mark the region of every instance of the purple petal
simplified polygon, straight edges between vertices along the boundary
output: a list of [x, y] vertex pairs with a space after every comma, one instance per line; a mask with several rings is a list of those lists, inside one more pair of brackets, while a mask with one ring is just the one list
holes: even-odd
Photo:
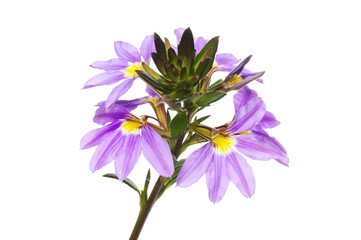
[[185, 161], [178, 175], [177, 180], [177, 186], [183, 187], [187, 187], [191, 185], [200, 179], [204, 173], [208, 170], [211, 159], [212, 161], [213, 148], [211, 143], [207, 143], [207, 144], [193, 152]]
[[271, 128], [275, 127], [280, 124], [280, 123], [271, 112], [267, 111], [266, 112], [259, 124], [260, 127], [265, 128]]
[[102, 125], [106, 124], [106, 123], [115, 121], [119, 119], [124, 119], [129, 118], [130, 114], [129, 113], [133, 110], [139, 105], [146, 103], [147, 102], [143, 99], [146, 99], [146, 97], [144, 98], [140, 98], [128, 101], [126, 100], [122, 100], [116, 101], [110, 109], [106, 109], [104, 101], [99, 103], [98, 104], [99, 108], [96, 111], [95, 115], [93, 119], [94, 122]]
[[148, 96], [155, 97], [159, 97], [159, 95], [147, 85], [146, 86], [146, 92], [150, 95]]
[[125, 75], [123, 72], [119, 71], [114, 71], [116, 72], [104, 72], [99, 74], [95, 76], [90, 79], [85, 83], [84, 88], [89, 88], [97, 86], [106, 85], [110, 85], [119, 81], [122, 79], [124, 79]]
[[249, 130], [256, 126], [262, 119], [266, 111], [266, 107], [261, 98], [257, 97], [257, 93], [253, 90], [252, 90], [247, 87], [240, 89], [234, 97], [235, 112], [235, 116], [234, 121], [229, 128], [230, 132], [235, 133], [240, 132], [244, 132]]
[[95, 152], [92, 157], [91, 161], [90, 162], [90, 170], [93, 172], [97, 170], [110, 163], [113, 159], [113, 155], [119, 146], [119, 145], [121, 138], [122, 132], [120, 131], [114, 131], [113, 133], [108, 135], [104, 138], [102, 140], [98, 145]]
[[[260, 74], [265, 72], [257, 72], [253, 73], [250, 71], [246, 69], [243, 69], [241, 73], [242, 74], [248, 75], [248, 78], [245, 80], [247, 80], [251, 77], [249, 77], [250, 75], [249, 74], [259, 75]], [[259, 78], [256, 78], [258, 79], [254, 79], [257, 81], [263, 83], [263, 80]]]
[[115, 51], [119, 58], [127, 62], [131, 62], [133, 63], [137, 62], [141, 62], [141, 57], [139, 53], [137, 48], [131, 44], [126, 42], [118, 41], [114, 43]]
[[145, 62], [149, 64], [150, 60], [151, 53], [156, 51], [155, 50], [154, 37], [153, 35], [146, 36], [142, 43], [140, 49], [140, 53], [143, 58], [145, 61]]
[[173, 159], [168, 143], [154, 130], [146, 125], [142, 129], [141, 133], [142, 135], [142, 142], [143, 154], [145, 157], [159, 174], [165, 177], [169, 177], [173, 174], [174, 170], [174, 166]]
[[249, 198], [250, 197], [254, 194], [255, 190], [255, 181], [254, 177], [253, 172], [250, 166], [246, 161], [246, 159], [236, 152], [232, 152], [227, 155], [227, 159], [226, 166], [227, 173], [230, 179], [237, 187], [244, 196]]
[[207, 40], [202, 37], [200, 37], [196, 39], [195, 44], [196, 54], [197, 54], [203, 49], [206, 44], [207, 44], [208, 40]]
[[139, 158], [139, 157], [141, 153], [141, 138], [139, 134], [124, 134], [121, 141], [117, 151], [115, 153], [115, 171], [118, 178], [121, 181], [125, 180], [134, 167]]
[[121, 121], [117, 121], [117, 122], [112, 123], [103, 127], [93, 130], [86, 134], [81, 140], [80, 145], [81, 149], [85, 149], [93, 147], [99, 144], [102, 139], [110, 133], [119, 128], [122, 122]]
[[233, 54], [227, 53], [219, 53], [218, 55], [217, 53], [215, 60], [218, 67], [217, 69], [221, 71], [231, 71], [233, 68], [234, 70], [235, 63], [236, 65], [239, 61]]
[[279, 143], [277, 140], [263, 133], [255, 131], [251, 131], [253, 132], [249, 134], [242, 134], [236, 136], [236, 147], [238, 151], [251, 158], [255, 160], [267, 160], [274, 159], [287, 166], [289, 161], [285, 151], [283, 147]]
[[117, 58], [114, 58], [107, 61], [97, 61], [91, 64], [90, 66], [94, 68], [101, 69], [107, 71], [111, 71], [120, 70], [125, 68], [128, 67], [128, 63], [121, 59]]
[[252, 56], [253, 55], [251, 55], [247, 57], [235, 68], [227, 75], [226, 79], [228, 79], [234, 75], [238, 75], [244, 68], [245, 66], [250, 60]]
[[114, 88], [108, 97], [105, 103], [106, 110], [107, 109], [108, 109], [123, 95], [130, 89], [133, 84], [134, 80], [134, 78], [130, 79], [128, 79], [124, 80], [121, 84]]
[[180, 41], [184, 31], [186, 30], [183, 28], [179, 28], [174, 30], [174, 35], [175, 33], [177, 39], [177, 43], [178, 45]]
[[220, 201], [223, 197], [228, 187], [230, 179], [229, 178], [226, 171], [226, 160], [224, 155], [220, 154], [213, 154], [211, 164], [210, 162], [209, 168], [206, 174], [206, 178], [209, 194], [209, 200], [215, 203]]

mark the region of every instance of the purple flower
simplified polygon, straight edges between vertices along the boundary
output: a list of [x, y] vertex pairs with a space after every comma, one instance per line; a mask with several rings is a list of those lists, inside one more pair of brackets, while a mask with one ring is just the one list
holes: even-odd
[[114, 160], [116, 174], [119, 180], [123, 181], [127, 177], [134, 167], [139, 158], [141, 152], [159, 174], [165, 177], [169, 177], [173, 174], [174, 170], [173, 158], [168, 144], [159, 134], [144, 121], [136, 117], [128, 112], [125, 106], [117, 106], [117, 110], [112, 108], [107, 117], [104, 106], [102, 104], [97, 112], [96, 117], [97, 121], [103, 124], [110, 121], [111, 123], [87, 133], [82, 139], [80, 144], [82, 149], [85, 149], [97, 146], [90, 163], [90, 168], [93, 172], [108, 164]]
[[244, 157], [240, 153], [250, 158], [257, 160], [267, 160], [274, 159], [287, 166], [289, 161], [285, 150], [275, 138], [269, 136], [263, 128], [272, 127], [280, 124], [271, 113], [266, 111], [265, 105], [254, 90], [244, 87], [234, 96], [235, 116], [233, 120], [230, 124], [217, 128], [215, 134], [210, 136], [210, 142], [192, 153], [186, 160], [178, 176], [177, 181], [178, 186], [183, 187], [187, 187], [199, 180], [205, 173], [209, 194], [209, 199], [213, 202], [217, 202], [222, 199], [231, 180], [245, 197], [250, 197], [254, 194], [255, 188], [255, 179], [251, 168]]
[[102, 85], [110, 85], [125, 79], [124, 81], [113, 89], [105, 103], [105, 106], [108, 110], [114, 103], [117, 100], [130, 89], [134, 81], [138, 76], [135, 70], [143, 70], [141, 63], [143, 59], [149, 65], [151, 53], [155, 51], [153, 35], [148, 35], [143, 41], [140, 48], [140, 53], [137, 48], [131, 44], [126, 42], [118, 41], [114, 43], [115, 51], [118, 57], [105, 61], [96, 61], [90, 66], [96, 68], [106, 71], [91, 78], [85, 83], [84, 88], [89, 88]]

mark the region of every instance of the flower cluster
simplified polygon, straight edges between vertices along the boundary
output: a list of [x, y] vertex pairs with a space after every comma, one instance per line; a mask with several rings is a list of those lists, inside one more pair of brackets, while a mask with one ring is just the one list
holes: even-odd
[[[207, 40], [202, 37], [194, 38], [190, 28], [174, 30], [177, 40], [177, 46], [172, 45], [166, 37], [163, 41], [157, 33], [144, 38], [139, 50], [130, 43], [118, 41], [114, 45], [117, 58], [95, 62], [90, 66], [104, 71], [86, 82], [83, 88], [114, 84], [122, 80], [111, 92], [106, 100], [99, 103], [93, 121], [103, 126], [86, 134], [81, 141], [81, 149], [97, 147], [90, 163], [90, 168], [93, 172], [114, 161], [115, 177], [121, 181], [125, 181], [142, 153], [156, 171], [160, 174], [162, 179], [158, 197], [175, 182], [180, 187], [187, 187], [198, 181], [205, 173], [210, 200], [215, 203], [222, 199], [230, 182], [233, 182], [245, 197], [251, 197], [255, 191], [255, 180], [252, 170], [245, 157], [256, 160], [275, 160], [287, 166], [289, 161], [285, 150], [276, 139], [268, 135], [265, 129], [276, 127], [279, 123], [271, 112], [267, 111], [264, 103], [254, 90], [246, 85], [254, 80], [262, 82], [260, 78], [265, 72], [251, 72], [245, 68], [252, 56], [245, 57], [242, 61], [229, 53], [217, 53], [218, 37]], [[224, 97], [231, 91], [237, 92], [233, 96], [235, 112], [233, 120], [221, 126], [213, 127], [201, 123], [210, 116], [198, 116], [201, 110]], [[132, 100], [119, 100], [131, 87], [136, 79], [142, 80], [146, 86], [143, 97]], [[141, 104], [148, 104], [154, 109], [154, 116], [135, 116], [131, 112]], [[190, 145], [203, 145], [183, 160], [177, 159]], [[226, 72], [224, 79], [212, 83], [212, 75], [218, 71]], [[155, 65], [157, 70], [150, 68], [151, 63]], [[152, 124], [149, 119], [157, 120]], [[138, 189], [133, 182], [133, 188]], [[149, 199], [146, 195], [145, 202]]]

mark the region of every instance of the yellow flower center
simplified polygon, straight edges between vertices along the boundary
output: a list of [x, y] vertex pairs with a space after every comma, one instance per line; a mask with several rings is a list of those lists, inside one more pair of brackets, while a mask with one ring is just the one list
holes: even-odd
[[136, 62], [138, 63], [129, 63], [129, 67], [124, 70], [125, 74], [126, 77], [129, 78], [134, 78], [138, 76], [138, 73], [137, 75], [136, 70], [143, 70], [143, 68], [140, 62]]
[[227, 136], [219, 135], [212, 139], [212, 142], [215, 148], [216, 152], [225, 154], [226, 153], [230, 152], [232, 149], [232, 147], [235, 142], [235, 141], [231, 136]]
[[243, 79], [242, 77], [237, 75], [233, 75], [230, 80], [230, 82], [231, 86], [232, 86], [237, 83], [241, 82]]
[[130, 120], [126, 120], [126, 122], [125, 120], [121, 126], [122, 130], [126, 133], [137, 134], [139, 130], [139, 128], [141, 128], [144, 124], [141, 123], [136, 121]]

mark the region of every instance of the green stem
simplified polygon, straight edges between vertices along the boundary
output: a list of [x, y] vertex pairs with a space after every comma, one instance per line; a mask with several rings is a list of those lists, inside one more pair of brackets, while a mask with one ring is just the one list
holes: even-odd
[[[132, 232], [130, 237], [129, 240], [137, 240], [141, 232], [147, 218], [153, 206], [157, 200], [160, 193], [164, 185], [167, 178], [160, 176], [159, 177], [147, 201], [144, 208], [141, 208], [135, 225]], [[183, 134], [178, 140], [175, 146], [172, 150], [172, 154], [177, 158], [178, 158], [180, 154], [180, 150], [185, 134]]]

